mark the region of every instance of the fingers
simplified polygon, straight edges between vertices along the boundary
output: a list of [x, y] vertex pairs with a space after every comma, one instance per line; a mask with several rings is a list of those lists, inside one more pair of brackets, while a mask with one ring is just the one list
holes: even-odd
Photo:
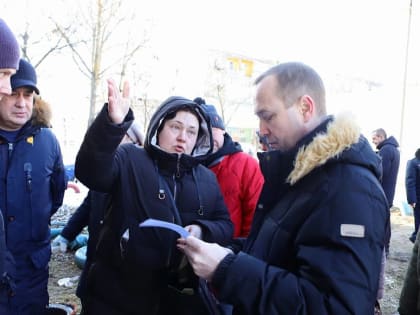
[[122, 94], [123, 98], [128, 98], [129, 96], [130, 89], [129, 87], [129, 83], [128, 81], [124, 81], [123, 85], [123, 89]]
[[117, 93], [116, 85], [114, 80], [112, 79], [107, 79], [108, 91], [108, 101], [109, 103], [113, 103], [118, 94]]
[[182, 251], [185, 253], [190, 253], [198, 251], [200, 248], [201, 241], [195, 237], [191, 235], [186, 238], [181, 238], [177, 240], [177, 247]]

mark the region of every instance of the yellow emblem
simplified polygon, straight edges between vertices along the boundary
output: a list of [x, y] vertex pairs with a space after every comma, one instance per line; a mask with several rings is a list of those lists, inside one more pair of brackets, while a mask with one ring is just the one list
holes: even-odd
[[26, 139], [27, 143], [31, 144], [32, 146], [33, 144], [33, 136], [31, 136]]

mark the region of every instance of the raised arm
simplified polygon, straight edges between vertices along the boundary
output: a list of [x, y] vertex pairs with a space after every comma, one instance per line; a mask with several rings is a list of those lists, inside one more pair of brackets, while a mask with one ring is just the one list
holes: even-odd
[[118, 162], [115, 155], [118, 147], [126, 132], [134, 119], [133, 113], [129, 105], [129, 84], [125, 83], [121, 94], [114, 80], [111, 79], [107, 81], [108, 85], [108, 102], [104, 106], [87, 131], [76, 158], [75, 169], [76, 177], [85, 185], [91, 189], [103, 192], [109, 192], [119, 171]]

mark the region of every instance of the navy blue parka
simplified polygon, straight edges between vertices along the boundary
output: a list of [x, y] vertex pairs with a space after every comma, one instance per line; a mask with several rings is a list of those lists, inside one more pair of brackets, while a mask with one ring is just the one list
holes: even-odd
[[377, 291], [384, 243], [385, 228], [388, 218], [388, 207], [386, 198], [379, 182], [380, 172], [380, 160], [352, 121], [344, 117], [328, 119], [300, 141], [296, 147], [287, 152], [273, 151], [259, 154], [260, 164], [265, 180], [264, 185], [249, 237], [241, 250], [236, 254], [228, 254], [216, 269], [212, 282], [221, 301], [234, 305], [234, 315], [316, 314], [320, 315], [373, 314]]
[[67, 182], [59, 143], [52, 130], [41, 125], [39, 120], [44, 121], [45, 117], [35, 116], [21, 128], [15, 140], [11, 143], [4, 137], [0, 135], [0, 208], [4, 218], [5, 232], [5, 240], [8, 252], [12, 258], [6, 260], [5, 270], [16, 285], [12, 290], [0, 295], [0, 313], [9, 314], [7, 310], [9, 306], [36, 304], [43, 305], [48, 304], [48, 294], [47, 290], [48, 276], [48, 264], [51, 256], [50, 235], [50, 218], [62, 204]]
[[398, 173], [400, 161], [400, 156], [399, 145], [396, 139], [392, 135], [377, 145], [378, 153], [382, 159], [382, 186], [386, 196], [387, 196], [389, 207], [391, 208], [393, 204]]

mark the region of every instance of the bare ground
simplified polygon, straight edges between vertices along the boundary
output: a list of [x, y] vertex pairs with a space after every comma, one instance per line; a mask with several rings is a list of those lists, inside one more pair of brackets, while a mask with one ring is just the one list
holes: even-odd
[[[391, 212], [392, 234], [389, 258], [386, 265], [385, 284], [385, 290], [384, 297], [381, 302], [381, 307], [384, 315], [391, 315], [398, 314], [398, 303], [401, 290], [409, 260], [411, 256], [412, 243], [407, 239], [413, 229], [413, 216], [401, 216], [399, 211], [396, 210]], [[58, 286], [58, 279], [69, 278], [80, 275], [81, 270], [76, 265], [74, 261], [74, 252], [68, 252], [66, 253], [54, 253], [50, 263], [50, 277], [49, 281], [50, 303], [66, 303], [75, 305], [80, 312], [80, 303], [75, 293], [77, 282], [71, 287]]]

